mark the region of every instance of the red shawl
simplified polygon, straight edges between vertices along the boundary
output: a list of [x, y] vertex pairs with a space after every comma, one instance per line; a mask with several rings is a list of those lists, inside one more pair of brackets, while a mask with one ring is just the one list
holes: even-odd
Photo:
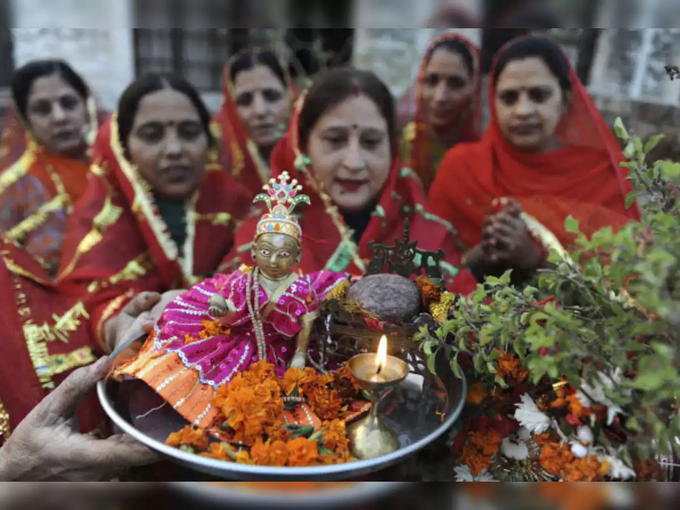
[[250, 198], [216, 162], [217, 158], [213, 152], [201, 187], [188, 202], [187, 221], [187, 238], [182, 257], [157, 209], [153, 196], [148, 187], [124, 156], [114, 115], [100, 130], [94, 147], [92, 171], [87, 190], [70, 219], [59, 276], [61, 291], [72, 292], [85, 288], [93, 294], [89, 305], [95, 338], [100, 341], [104, 322], [119, 311], [132, 296], [141, 291], [164, 291], [183, 287], [213, 272], [224, 255], [232, 248], [234, 224], [249, 210]]
[[[224, 100], [221, 108], [213, 118], [213, 125], [222, 144], [222, 155], [224, 168], [229, 169], [235, 178], [253, 197], [261, 191], [264, 184], [268, 181], [270, 172], [269, 163], [261, 157], [258, 147], [250, 137], [239, 115], [234, 96], [234, 86], [231, 80], [231, 68], [235, 61], [243, 55], [242, 51], [230, 59], [225, 66], [223, 74], [224, 84]], [[286, 85], [291, 97], [291, 105], [298, 96], [298, 92], [289, 75], [286, 71]], [[282, 69], [286, 69], [285, 65], [281, 64]], [[251, 52], [250, 48], [244, 52]], [[270, 52], [275, 55], [274, 51]]]
[[426, 114], [423, 102], [423, 84], [426, 78], [427, 67], [433, 52], [442, 41], [455, 40], [463, 42], [469, 49], [473, 57], [472, 90], [469, 100], [460, 103], [454, 115], [459, 120], [450, 128], [458, 132], [457, 143], [475, 141], [479, 140], [482, 129], [482, 103], [481, 99], [482, 75], [480, 69], [480, 55], [479, 48], [466, 38], [454, 33], [446, 33], [432, 40], [425, 52], [420, 64], [418, 74], [414, 84], [415, 92], [415, 111], [413, 123], [407, 126], [405, 133], [405, 143], [409, 144], [408, 152], [410, 160], [406, 162], [416, 173], [421, 179], [427, 191], [435, 177], [439, 162], [435, 155], [436, 151], [433, 146], [432, 135], [427, 123]]
[[569, 244], [573, 237], [565, 231], [564, 222], [570, 214], [579, 219], [582, 230], [589, 235], [606, 226], [617, 226], [628, 221], [641, 219], [636, 203], [628, 210], [625, 206], [626, 195], [633, 189], [627, 179], [627, 170], [619, 165], [624, 159], [619, 145], [572, 68], [570, 72], [572, 90], [569, 108], [558, 127], [556, 135], [564, 147], [550, 152], [536, 153], [520, 151], [504, 140], [496, 120], [493, 83], [489, 87], [489, 98], [491, 125], [480, 142], [457, 145], [446, 154], [429, 195], [433, 210], [439, 215], [452, 223], [466, 247], [471, 248], [480, 242], [484, 217], [493, 212], [492, 200], [501, 197], [515, 197], [526, 211], [553, 232], [563, 244]]
[[[476, 282], [470, 273], [462, 267], [457, 240], [448, 223], [431, 214], [418, 179], [410, 170], [402, 167], [398, 157], [394, 157], [390, 174], [375, 211], [357, 246], [353, 241], [350, 232], [341, 215], [314, 175], [313, 167], [305, 165], [299, 148], [298, 119], [303, 102], [299, 100], [286, 136], [277, 144], [272, 157], [272, 173], [274, 177], [285, 171], [304, 186], [304, 192], [311, 198], [311, 205], [302, 210], [300, 221], [303, 234], [301, 271], [308, 272], [324, 269], [349, 272], [358, 275], [363, 274], [372, 256], [368, 246], [370, 242], [392, 244], [395, 240], [403, 238], [405, 220], [410, 219], [411, 240], [418, 242], [418, 248], [431, 251], [444, 250], [446, 257], [442, 266], [447, 287], [452, 291], [466, 295], [475, 288]], [[242, 263], [251, 263], [250, 250], [258, 218], [250, 218], [236, 231], [236, 249], [225, 260], [222, 268], [231, 268]]]
[[[58, 293], [44, 269], [19, 246], [0, 240], [0, 322], [3, 326], [3, 337], [0, 343], [0, 358], [3, 362], [0, 372], [0, 446], [8, 435], [31, 410], [75, 368], [92, 363], [102, 353], [92, 347], [87, 318], [86, 304], [76, 296]], [[93, 391], [78, 408], [79, 422], [83, 433], [103, 428], [105, 417]]]

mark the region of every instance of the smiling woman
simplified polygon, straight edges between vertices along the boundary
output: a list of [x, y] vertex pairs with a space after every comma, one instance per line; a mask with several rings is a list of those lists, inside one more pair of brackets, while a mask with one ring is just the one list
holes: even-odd
[[67, 216], [84, 191], [88, 169], [87, 150], [98, 126], [98, 115], [92, 94], [83, 79], [65, 62], [58, 60], [32, 61], [16, 71], [12, 84], [13, 107], [5, 120], [0, 145], [0, 231], [4, 239], [20, 245], [41, 264], [50, 279], [59, 267], [62, 241]]
[[150, 74], [141, 77], [131, 84], [121, 97], [118, 110], [99, 132], [94, 148], [92, 174], [88, 188], [69, 223], [59, 278], [60, 289], [65, 292], [88, 292], [92, 332], [101, 344], [110, 345], [114, 321], [110, 321], [136, 293], [143, 291], [164, 291], [186, 287], [196, 280], [213, 273], [219, 261], [231, 248], [234, 223], [249, 210], [249, 198], [217, 162], [214, 139], [210, 130], [210, 115], [194, 87], [183, 79], [172, 75]]
[[[365, 273], [372, 254], [369, 246], [371, 242], [389, 244], [403, 238], [406, 221], [410, 222], [412, 238], [422, 250], [444, 250], [446, 257], [441, 265], [448, 288], [466, 295], [476, 284], [470, 273], [461, 269], [456, 237], [449, 224], [429, 212], [419, 179], [407, 168], [402, 168], [398, 155], [397, 123], [394, 100], [388, 88], [374, 73], [350, 68], [334, 68], [318, 75], [310, 89], [297, 104], [287, 134], [275, 148], [272, 158], [272, 169], [275, 176], [288, 172], [305, 186], [312, 203], [300, 211], [299, 221], [305, 234], [300, 269], [306, 273], [326, 269], [344, 271], [357, 275]], [[224, 268], [250, 262], [254, 221], [248, 219], [236, 233], [237, 248], [225, 259]]]

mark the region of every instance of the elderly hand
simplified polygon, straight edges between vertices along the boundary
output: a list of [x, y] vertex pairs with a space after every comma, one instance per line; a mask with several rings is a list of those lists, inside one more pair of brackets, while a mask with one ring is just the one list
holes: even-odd
[[115, 435], [105, 439], [98, 439], [79, 432], [75, 417], [76, 406], [108, 372], [112, 363], [105, 356], [93, 364], [74, 371], [50, 394], [41, 401], [17, 427], [0, 451], [0, 480], [21, 480], [42, 481], [46, 480], [95, 481], [109, 479], [124, 469], [149, 464], [160, 460], [157, 454], [125, 435]]
[[132, 339], [151, 332], [155, 324], [160, 318], [166, 306], [173, 300], [187, 290], [173, 290], [161, 294], [154, 292], [142, 292], [126, 305], [122, 312], [109, 320], [106, 324], [106, 341], [111, 353]]

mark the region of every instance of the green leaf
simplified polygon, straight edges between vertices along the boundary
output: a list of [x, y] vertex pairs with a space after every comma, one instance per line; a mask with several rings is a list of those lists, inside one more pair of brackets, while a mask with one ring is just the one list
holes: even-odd
[[617, 117], [613, 125], [616, 136], [624, 140], [626, 140], [630, 137], [622, 121], [621, 117]]
[[639, 374], [637, 378], [633, 382], [631, 385], [633, 388], [645, 391], [653, 391], [659, 389], [664, 384], [664, 380], [661, 373], [656, 372], [647, 373]]
[[576, 234], [580, 232], [579, 227], [579, 221], [572, 216], [570, 215], [566, 218], [565, 223], [565, 228], [567, 232]]
[[427, 366], [428, 370], [434, 375], [438, 375], [436, 373], [436, 357], [437, 351], [435, 350], [432, 355], [428, 356], [427, 359]]
[[626, 201], [625, 206], [626, 208], [630, 208], [636, 200], [637, 198], [637, 194], [635, 191], [631, 191], [626, 197]]
[[652, 135], [646, 142], [644, 146], [644, 153], [648, 153], [657, 146], [660, 141], [664, 138], [664, 134], [658, 134], [656, 135]]
[[455, 356], [451, 358], [450, 363], [451, 368], [456, 378], [461, 379], [462, 379], [462, 373], [460, 369], [460, 367], [457, 361], [457, 356]]

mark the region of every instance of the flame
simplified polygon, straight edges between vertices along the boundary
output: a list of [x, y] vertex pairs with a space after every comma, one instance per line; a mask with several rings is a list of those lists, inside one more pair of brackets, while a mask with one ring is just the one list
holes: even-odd
[[377, 365], [377, 371], [380, 372], [385, 368], [387, 361], [387, 339], [385, 335], [383, 335], [380, 340], [378, 350], [376, 361]]

